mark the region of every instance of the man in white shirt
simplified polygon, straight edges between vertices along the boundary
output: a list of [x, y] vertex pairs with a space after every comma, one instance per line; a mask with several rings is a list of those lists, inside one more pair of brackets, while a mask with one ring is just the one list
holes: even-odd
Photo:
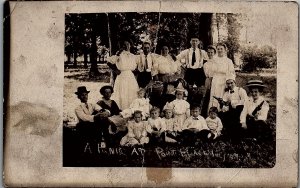
[[194, 84], [198, 86], [199, 87], [204, 85], [206, 77], [204, 72], [203, 67], [204, 60], [208, 60], [207, 53], [203, 50], [199, 49], [198, 46], [200, 42], [198, 38], [194, 37], [192, 37], [190, 42], [192, 47], [183, 51], [178, 55], [177, 55], [176, 59], [186, 67], [186, 70], [184, 78], [187, 82], [189, 85], [193, 86]]
[[88, 103], [88, 93], [91, 91], [87, 91], [86, 87], [84, 86], [80, 86], [75, 93], [81, 102], [79, 106], [75, 108], [75, 113], [79, 121], [77, 125], [80, 134], [84, 141], [100, 141], [102, 137], [102, 136], [107, 137], [108, 137], [108, 129], [109, 123], [107, 122], [107, 118], [110, 114], [111, 113], [107, 110], [103, 110], [99, 105], [95, 104]]
[[138, 72], [137, 76], [137, 80], [139, 87], [144, 88], [147, 86], [152, 79], [152, 77], [156, 75], [157, 73], [157, 64], [155, 54], [152, 54], [151, 51], [151, 42], [149, 41], [144, 41], [142, 47], [144, 52], [137, 56], [137, 68]]
[[246, 91], [242, 88], [236, 86], [235, 79], [234, 77], [228, 77], [226, 80], [226, 91], [223, 96], [223, 105], [221, 102], [220, 106], [223, 113], [222, 112], [221, 118], [223, 122], [224, 126], [224, 132], [232, 139], [238, 138], [240, 134], [241, 127], [240, 120], [240, 116], [242, 111], [244, 107], [245, 102], [248, 98]]

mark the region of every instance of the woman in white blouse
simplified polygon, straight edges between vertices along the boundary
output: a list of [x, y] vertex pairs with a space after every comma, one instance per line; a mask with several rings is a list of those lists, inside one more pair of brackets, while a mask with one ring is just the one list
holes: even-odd
[[265, 87], [265, 86], [261, 80], [251, 80], [245, 85], [249, 88], [250, 94], [250, 95], [249, 99], [245, 101], [245, 104], [242, 112], [240, 116], [240, 124], [241, 122], [243, 128], [248, 130], [249, 136], [257, 138], [265, 138], [270, 136], [271, 134], [271, 130], [268, 126], [266, 122], [269, 110], [269, 105], [268, 103], [262, 95], [262, 92]]
[[136, 58], [134, 54], [130, 53], [130, 44], [128, 41], [124, 41], [122, 47], [123, 49], [118, 52], [115, 56], [112, 56], [107, 59], [108, 62], [114, 65], [115, 65], [116, 69], [114, 70], [118, 75], [115, 81], [114, 88], [114, 93], [112, 97], [116, 102], [121, 109], [128, 109], [133, 100], [137, 98], [137, 92], [139, 88], [136, 80], [132, 71], [136, 69], [137, 65], [136, 62]]
[[157, 63], [158, 63], [156, 68], [157, 74], [157, 78], [155, 79], [163, 82], [166, 83], [174, 81], [179, 77], [176, 75], [179, 75], [181, 70], [181, 65], [179, 62], [175, 62], [169, 53], [169, 48], [167, 45], [163, 45], [161, 49], [161, 57], [160, 55], [157, 59]]
[[216, 47], [217, 47], [217, 56], [213, 58], [213, 62], [206, 71], [209, 77], [212, 77], [211, 85], [210, 98], [208, 109], [213, 106], [217, 107], [220, 111], [220, 107], [218, 102], [213, 96], [217, 97], [222, 98], [225, 91], [226, 79], [227, 77], [231, 77], [235, 78], [235, 73], [234, 66], [232, 60], [227, 57], [227, 48], [226, 44], [222, 43], [218, 43]]

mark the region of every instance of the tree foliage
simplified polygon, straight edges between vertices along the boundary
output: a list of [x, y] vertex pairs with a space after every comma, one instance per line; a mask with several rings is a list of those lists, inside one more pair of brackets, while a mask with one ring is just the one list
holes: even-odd
[[277, 64], [277, 53], [276, 49], [270, 46], [266, 45], [261, 47], [255, 46], [251, 46], [245, 47], [241, 49], [243, 65], [242, 70], [246, 72], [251, 72], [262, 69], [263, 68], [276, 68]]

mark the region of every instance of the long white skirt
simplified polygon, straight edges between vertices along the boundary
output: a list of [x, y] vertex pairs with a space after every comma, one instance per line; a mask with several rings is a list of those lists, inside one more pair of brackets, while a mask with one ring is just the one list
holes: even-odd
[[214, 76], [212, 80], [211, 87], [210, 100], [208, 109], [213, 106], [218, 108], [218, 110], [220, 110], [220, 106], [217, 100], [213, 98], [213, 96], [223, 98], [226, 82], [226, 76], [224, 75], [216, 75], [218, 76]]
[[114, 88], [114, 92], [112, 97], [118, 105], [120, 109], [127, 109], [133, 101], [133, 100], [137, 98], [137, 92], [139, 88], [135, 77], [131, 70], [127, 70], [125, 71], [121, 71], [121, 74], [117, 76], [115, 81]]

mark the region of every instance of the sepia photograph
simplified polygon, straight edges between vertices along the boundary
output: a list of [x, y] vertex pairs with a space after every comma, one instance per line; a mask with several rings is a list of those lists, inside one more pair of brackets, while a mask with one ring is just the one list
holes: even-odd
[[273, 168], [276, 162], [276, 116], [277, 58], [276, 39], [270, 30], [262, 35], [252, 34], [253, 28], [262, 26], [255, 24], [255, 20], [246, 14], [190, 12], [186, 13], [158, 12], [124, 12], [108, 13], [77, 13], [65, 14], [65, 40], [63, 126], [63, 167], [177, 167], [200, 168]]
[[298, 124], [298, 81], [298, 32], [298, 4], [290, 1], [278, 2], [270, 1], [125, 1], [6, 1], [4, 9], [4, 107], [3, 182], [6, 187], [295, 187], [298, 182]]

